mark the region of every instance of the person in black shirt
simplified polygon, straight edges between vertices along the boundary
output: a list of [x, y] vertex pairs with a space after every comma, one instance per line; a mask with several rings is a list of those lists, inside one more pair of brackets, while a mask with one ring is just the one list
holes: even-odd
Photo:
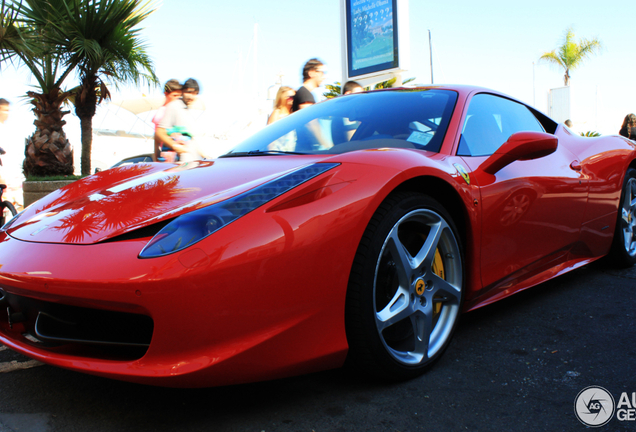
[[619, 132], [620, 135], [625, 137], [629, 139], [636, 140], [636, 115], [632, 113], [633, 114], [628, 114], [625, 118], [621, 128]]
[[295, 112], [310, 105], [315, 104], [315, 100], [311, 92], [315, 89], [319, 87], [324, 80], [324, 64], [319, 60], [315, 58], [311, 58], [304, 66], [303, 71], [303, 85], [297, 91], [294, 97], [292, 108], [292, 112]]

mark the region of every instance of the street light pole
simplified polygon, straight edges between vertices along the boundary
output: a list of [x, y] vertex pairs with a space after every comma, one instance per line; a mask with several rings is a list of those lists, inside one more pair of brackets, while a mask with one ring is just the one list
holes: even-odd
[[533, 107], [537, 108], [536, 107], [536, 97], [535, 78], [535, 62], [533, 61], [533, 100]]
[[434, 82], [433, 77], [433, 64], [432, 51], [432, 47], [431, 32], [429, 28], [428, 32], [429, 36], [429, 46], [430, 60], [431, 80], [431, 84], [435, 83]]

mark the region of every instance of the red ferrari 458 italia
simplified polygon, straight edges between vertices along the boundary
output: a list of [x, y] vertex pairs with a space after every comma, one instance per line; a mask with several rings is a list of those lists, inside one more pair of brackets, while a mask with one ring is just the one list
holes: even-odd
[[386, 378], [403, 379], [419, 375], [440, 357], [451, 340], [461, 312], [476, 309], [608, 255], [620, 266], [636, 262], [636, 143], [618, 136], [580, 137], [533, 108], [495, 91], [467, 86], [435, 86], [422, 88], [403, 88], [338, 97], [300, 111], [263, 129], [219, 159], [178, 164], [136, 164], [106, 170], [64, 187], [27, 208], [0, 229], [0, 342], [16, 351], [49, 364], [96, 375], [161, 386], [190, 387], [224, 385], [277, 378], [342, 366], [346, 362], [358, 370]]

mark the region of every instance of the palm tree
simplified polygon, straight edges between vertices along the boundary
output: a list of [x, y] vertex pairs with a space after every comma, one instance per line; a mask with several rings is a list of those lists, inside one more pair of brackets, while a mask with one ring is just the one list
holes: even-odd
[[69, 93], [62, 90], [61, 85], [73, 70], [75, 65], [71, 63], [63, 64], [62, 54], [57, 51], [56, 47], [46, 42], [44, 36], [48, 28], [46, 21], [52, 10], [60, 10], [63, 6], [64, 0], [25, 0], [25, 4], [13, 3], [7, 6], [3, 0], [0, 17], [0, 64], [12, 63], [18, 66], [25, 66], [32, 74], [39, 86], [39, 92], [26, 92], [34, 106], [36, 131], [26, 140], [24, 168], [25, 176], [40, 176], [73, 175], [73, 150], [62, 128], [66, 123], [62, 118], [70, 111], [62, 111], [62, 104], [68, 99]]
[[111, 96], [106, 81], [115, 85], [124, 84], [138, 84], [158, 85], [158, 80], [153, 69], [153, 63], [147, 53], [144, 42], [139, 38], [141, 29], [137, 26], [155, 10], [153, 1], [131, 0], [66, 0], [67, 6], [66, 10], [58, 10], [48, 20], [50, 27], [48, 34], [49, 41], [66, 54], [66, 65], [77, 65], [81, 84], [73, 90], [75, 111], [80, 120], [82, 145], [81, 166], [82, 175], [90, 175], [91, 168], [90, 161], [92, 142], [92, 119], [95, 114], [97, 105]]
[[565, 72], [564, 77], [564, 82], [565, 86], [569, 86], [570, 78], [570, 70], [576, 68], [581, 65], [583, 61], [593, 54], [599, 52], [602, 48], [601, 42], [596, 38], [590, 40], [584, 39], [580, 39], [577, 43], [575, 40], [575, 35], [572, 28], [568, 28], [565, 33], [564, 41], [558, 48], [549, 52], [545, 52], [539, 59], [563, 68]]

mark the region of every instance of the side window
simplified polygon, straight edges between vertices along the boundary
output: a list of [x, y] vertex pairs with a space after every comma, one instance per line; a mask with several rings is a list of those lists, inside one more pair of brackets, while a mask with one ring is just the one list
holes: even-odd
[[512, 134], [522, 131], [533, 131], [544, 132], [543, 127], [527, 107], [519, 103], [501, 97], [488, 94], [478, 94], [471, 99], [463, 129], [457, 154], [461, 156], [488, 156], [494, 153]]

